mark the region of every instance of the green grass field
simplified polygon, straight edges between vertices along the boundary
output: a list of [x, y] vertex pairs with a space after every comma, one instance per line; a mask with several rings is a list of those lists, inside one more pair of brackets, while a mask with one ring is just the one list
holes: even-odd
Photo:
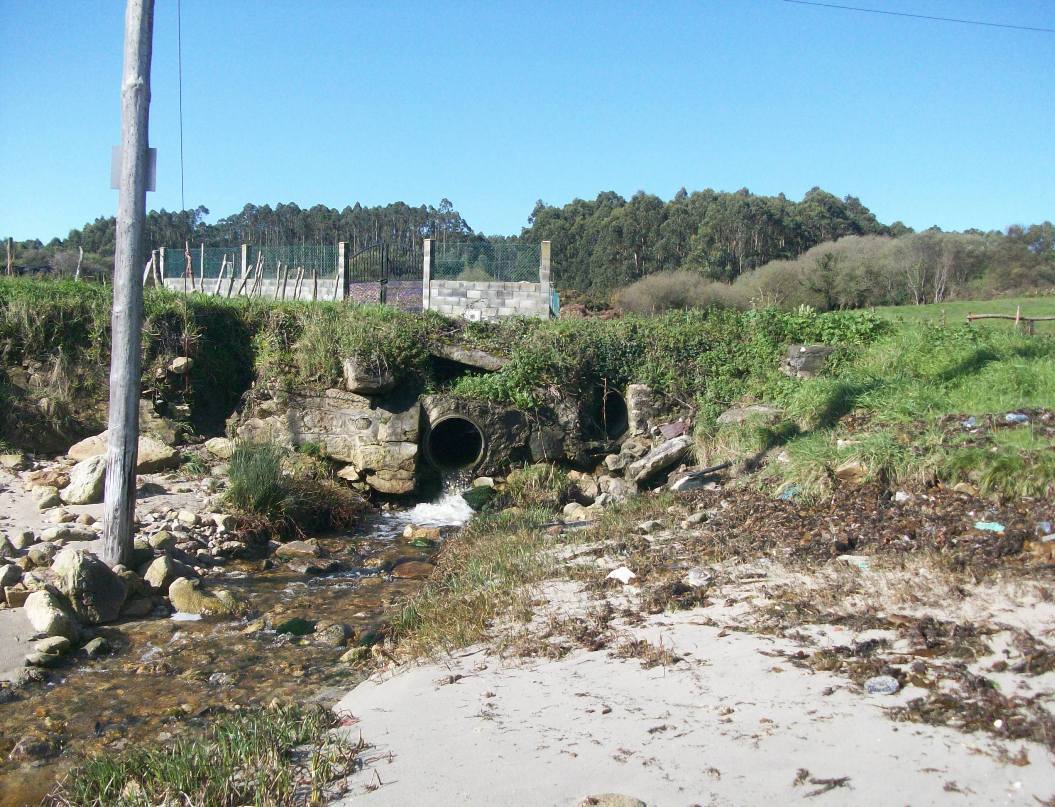
[[[903, 321], [907, 323], [920, 322], [939, 324], [944, 320], [949, 325], [964, 324], [968, 314], [1004, 314], [1014, 316], [1020, 306], [1022, 316], [1055, 316], [1055, 295], [1034, 297], [1018, 297], [989, 300], [957, 301], [938, 304], [894, 306], [874, 309], [877, 315], [887, 319]], [[974, 327], [1014, 328], [1014, 322], [999, 320], [986, 320], [974, 323]], [[1055, 321], [1036, 323], [1037, 333], [1055, 333]]]

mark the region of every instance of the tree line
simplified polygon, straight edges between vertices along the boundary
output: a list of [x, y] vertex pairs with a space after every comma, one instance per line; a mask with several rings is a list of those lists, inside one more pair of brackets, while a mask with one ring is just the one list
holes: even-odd
[[[245, 243], [262, 246], [348, 243], [353, 251], [381, 241], [409, 256], [419, 255], [422, 238], [477, 242], [481, 250], [507, 243], [552, 241], [553, 282], [559, 290], [604, 304], [620, 289], [664, 288], [662, 295], [680, 306], [695, 295], [770, 298], [783, 304], [801, 300], [826, 308], [935, 300], [968, 292], [991, 293], [1055, 286], [1055, 246], [1051, 223], [987, 232], [944, 233], [934, 228], [918, 234], [900, 222], [884, 224], [854, 196], [839, 197], [815, 187], [799, 201], [742, 190], [734, 192], [680, 190], [668, 201], [642, 191], [627, 199], [609, 190], [590, 200], [576, 199], [558, 208], [539, 200], [519, 236], [486, 236], [475, 231], [447, 198], [434, 205], [347, 206], [340, 210], [319, 204], [306, 209], [294, 204], [246, 205], [238, 212], [209, 223], [210, 210], [150, 211], [145, 224], [144, 249], [188, 244], [224, 247]], [[116, 225], [114, 217], [100, 217], [58, 240], [19, 242], [14, 249], [15, 272], [70, 276], [83, 261], [82, 276], [108, 277], [112, 269]], [[681, 272], [676, 283], [668, 275]]]
[[729, 281], [774, 259], [795, 257], [816, 244], [850, 235], [899, 235], [910, 230], [901, 223], [885, 226], [855, 197], [840, 198], [815, 187], [798, 202], [779, 196], [760, 196], [743, 189], [732, 193], [709, 190], [689, 193], [682, 188], [668, 203], [651, 194], [639, 192], [628, 201], [614, 192], [601, 193], [594, 201], [577, 199], [559, 208], [538, 201], [522, 237], [532, 241], [549, 240], [553, 243], [554, 278], [558, 285], [599, 296], [655, 273], [684, 268], [710, 279]]
[[[474, 237], [474, 232], [449, 200], [444, 199], [437, 205], [420, 205], [415, 207], [399, 202], [383, 206], [366, 207], [358, 203], [340, 210], [322, 205], [302, 208], [295, 204], [262, 205], [246, 204], [241, 211], [211, 223], [206, 222], [210, 212], [206, 207], [180, 211], [149, 211], [144, 224], [143, 247], [145, 252], [158, 247], [181, 247], [185, 244], [218, 247], [233, 247], [245, 243], [263, 247], [287, 245], [330, 245], [345, 241], [352, 252], [382, 241], [397, 250], [420, 254], [422, 238], [463, 239]], [[106, 278], [112, 271], [116, 232], [116, 218], [102, 217], [71, 231], [65, 239], [56, 238], [45, 244], [36, 239], [16, 243], [14, 265], [15, 273], [60, 276], [71, 275], [83, 249], [83, 274]]]

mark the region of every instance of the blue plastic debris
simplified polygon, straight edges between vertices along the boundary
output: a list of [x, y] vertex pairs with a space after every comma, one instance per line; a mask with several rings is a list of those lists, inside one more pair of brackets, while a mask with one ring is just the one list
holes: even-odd
[[793, 484], [787, 487], [778, 494], [777, 498], [781, 500], [788, 501], [793, 500], [800, 492], [800, 486]]
[[973, 415], [964, 420], [961, 425], [966, 429], [974, 429], [977, 425], [977, 420]]
[[974, 524], [974, 526], [977, 530], [988, 531], [998, 533], [1003, 533], [1005, 530], [1005, 526], [998, 522], [979, 521]]
[[1024, 414], [1015, 412], [1005, 414], [1004, 418], [1006, 423], [1013, 424], [1024, 424], [1029, 422], [1029, 417]]
[[1053, 532], [1053, 523], [1049, 520], [1045, 520], [1037, 523], [1035, 526], [1036, 531], [1038, 535], [1047, 535]]

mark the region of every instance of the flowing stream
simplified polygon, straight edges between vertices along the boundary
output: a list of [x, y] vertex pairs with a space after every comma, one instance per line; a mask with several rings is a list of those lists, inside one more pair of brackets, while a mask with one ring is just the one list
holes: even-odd
[[[416, 548], [401, 539], [406, 524], [458, 528], [474, 514], [457, 491], [462, 480], [450, 480], [436, 501], [368, 516], [354, 534], [319, 536], [319, 544], [342, 565], [342, 572], [318, 577], [299, 575], [279, 563], [263, 572], [260, 561], [230, 562], [222, 575], [208, 577], [210, 585], [232, 589], [251, 604], [248, 618], [152, 619], [130, 621], [97, 630], [115, 647], [112, 656], [88, 662], [82, 657], [53, 673], [49, 684], [24, 690], [19, 700], [0, 706], [0, 807], [36, 806], [58, 778], [83, 755], [118, 751], [142, 742], [165, 741], [206, 726], [210, 714], [238, 705], [261, 705], [273, 701], [328, 700], [362, 680], [365, 673], [337, 661], [348, 648], [328, 639], [327, 626], [340, 622], [354, 629], [355, 640], [381, 628], [387, 609], [413, 594], [421, 586], [421, 579], [403, 579], [386, 572], [402, 560], [429, 561], [437, 550]], [[56, 754], [31, 759], [9, 759], [13, 748], [26, 736], [53, 744]], [[261, 626], [265, 615], [273, 627], [295, 617], [317, 623], [315, 633], [299, 638]]]

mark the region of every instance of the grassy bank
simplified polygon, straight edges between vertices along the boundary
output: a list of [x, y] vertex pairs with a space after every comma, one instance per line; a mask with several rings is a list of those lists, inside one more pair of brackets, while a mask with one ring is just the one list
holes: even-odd
[[[892, 306], [875, 309], [876, 316], [896, 322], [911, 324], [917, 323], [956, 326], [966, 323], [967, 314], [1000, 314], [1014, 316], [1018, 310], [1023, 317], [1055, 316], [1055, 295], [999, 298], [988, 300], [954, 301], [937, 304]], [[989, 329], [1010, 330], [1014, 328], [1014, 323], [1006, 320], [986, 320], [977, 322], [972, 327]], [[1037, 333], [1055, 334], [1055, 321], [1036, 323]]]
[[[190, 407], [192, 425], [201, 433], [217, 433], [253, 381], [322, 389], [342, 385], [344, 358], [391, 371], [408, 391], [442, 391], [526, 407], [536, 404], [550, 391], [583, 396], [600, 387], [645, 382], [698, 410], [709, 420], [739, 396], [763, 389], [781, 351], [790, 342], [824, 342], [838, 346], [841, 362], [889, 328], [881, 319], [865, 313], [692, 311], [616, 320], [549, 321], [517, 318], [493, 323], [469, 323], [431, 313], [413, 314], [381, 306], [229, 299], [146, 290], [143, 352], [145, 384], [156, 399], [178, 398]], [[110, 338], [109, 289], [86, 283], [1, 279], [0, 288], [0, 396], [12, 402], [1, 438], [17, 442], [29, 420], [50, 417], [56, 430], [87, 432], [101, 428], [100, 410], [105, 401]], [[498, 373], [452, 377], [430, 357], [430, 346], [439, 342], [461, 342], [508, 358], [508, 364]], [[186, 380], [166, 377], [163, 367], [178, 354], [195, 359]], [[45, 371], [26, 380], [22, 367], [42, 364]], [[41, 397], [49, 400], [48, 413], [36, 411]]]
[[733, 458], [777, 448], [785, 452], [780, 461], [769, 462], [763, 477], [786, 486], [794, 485], [805, 495], [821, 495], [832, 488], [838, 468], [857, 462], [865, 469], [865, 478], [893, 485], [966, 482], [984, 493], [1008, 497], [1050, 495], [1055, 484], [1055, 425], [1030, 412], [1027, 423], [1007, 422], [1006, 414], [1055, 404], [1055, 339], [1003, 330], [907, 324], [862, 350], [857, 357], [824, 377], [798, 382], [783, 379], [767, 389], [766, 400], [783, 407], [784, 419], [774, 424], [754, 423], [700, 431], [700, 452], [707, 460]]

